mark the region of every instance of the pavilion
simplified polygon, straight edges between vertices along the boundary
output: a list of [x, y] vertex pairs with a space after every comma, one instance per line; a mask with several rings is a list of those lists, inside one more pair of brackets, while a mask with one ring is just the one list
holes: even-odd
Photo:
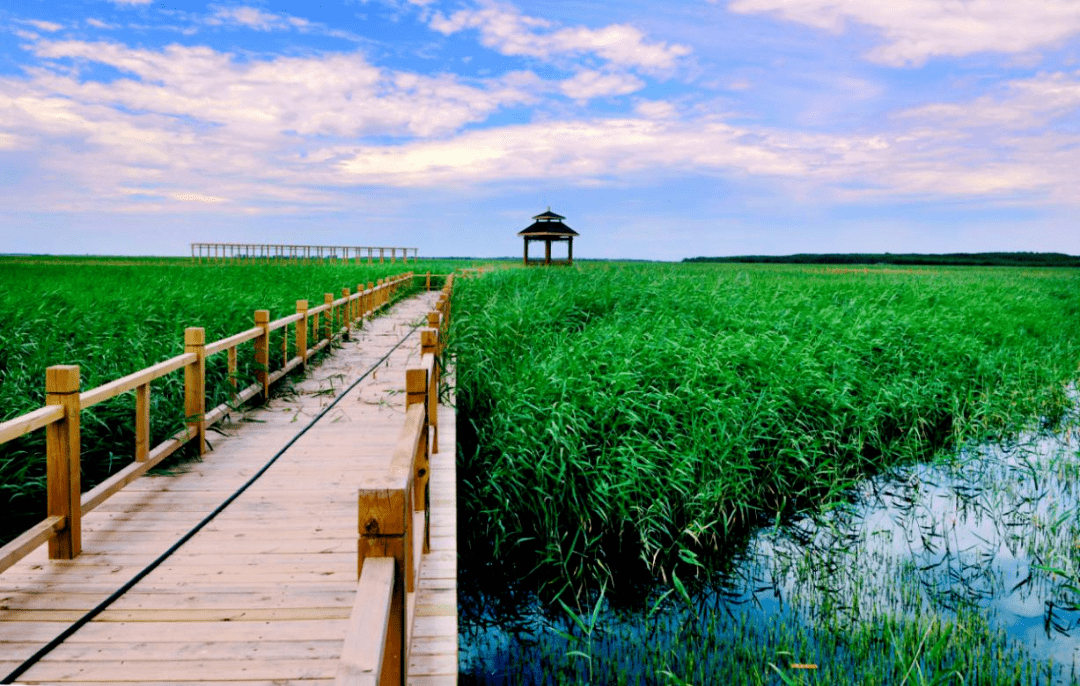
[[[530, 264], [559, 265], [572, 265], [573, 259], [573, 237], [580, 235], [563, 222], [564, 217], [551, 211], [550, 206], [547, 211], [533, 217], [534, 223], [518, 233], [524, 240], [524, 266], [530, 265], [529, 253], [529, 243], [533, 241], [543, 241], [545, 245], [545, 256], [542, 264], [539, 260], [535, 260]], [[551, 253], [551, 243], [565, 241], [568, 245], [567, 260], [552, 260]]]

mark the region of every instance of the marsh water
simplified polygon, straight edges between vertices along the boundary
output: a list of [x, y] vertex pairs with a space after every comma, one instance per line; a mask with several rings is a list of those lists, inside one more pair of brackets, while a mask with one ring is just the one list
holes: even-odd
[[996, 652], [981, 664], [993, 673], [1025, 675], [1023, 683], [1080, 684], [1080, 453], [1074, 416], [1053, 433], [1034, 432], [1007, 443], [967, 447], [932, 463], [894, 469], [858, 484], [845, 505], [756, 531], [721, 571], [712, 570], [677, 586], [661, 582], [632, 604], [597, 595], [575, 606], [543, 605], [534, 595], [489, 602], [482, 594], [463, 596], [459, 667], [461, 684], [650, 683], [729, 683], [723, 675], [734, 668], [759, 672], [762, 684], [801, 683], [826, 665], [844, 669], [844, 661], [864, 660], [866, 655], [829, 637], [855, 633], [860, 626], [880, 626], [886, 617], [909, 619], [916, 628], [951, 622], [979, 625], [986, 641], [971, 650]]

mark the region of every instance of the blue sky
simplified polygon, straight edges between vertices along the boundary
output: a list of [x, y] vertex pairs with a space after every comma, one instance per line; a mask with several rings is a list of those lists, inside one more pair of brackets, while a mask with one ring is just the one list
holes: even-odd
[[810, 252], [1060, 251], [1080, 255], [1080, 6], [1073, 0], [656, 0], [595, 1], [359, 0], [320, 3], [114, 0], [8, 0], [0, 10], [0, 252], [186, 255], [190, 241], [416, 246], [422, 255], [517, 256], [522, 246], [515, 233], [549, 205], [579, 232], [575, 257], [678, 259], [686, 256]]

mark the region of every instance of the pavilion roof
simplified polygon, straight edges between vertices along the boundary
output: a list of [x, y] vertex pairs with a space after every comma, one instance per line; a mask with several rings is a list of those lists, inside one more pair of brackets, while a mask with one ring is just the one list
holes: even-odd
[[535, 220], [541, 221], [546, 220], [561, 220], [565, 219], [565, 217], [551, 211], [550, 206], [546, 211], [540, 214], [531, 217]]
[[[550, 221], [537, 221], [524, 229], [517, 234], [520, 236], [545, 236], [566, 237], [579, 236], [579, 234], [561, 221]], [[553, 215], [557, 217], [560, 215]]]

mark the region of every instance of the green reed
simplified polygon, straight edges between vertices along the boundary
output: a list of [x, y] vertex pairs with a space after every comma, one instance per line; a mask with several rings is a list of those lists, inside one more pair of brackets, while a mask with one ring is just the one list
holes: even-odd
[[705, 562], [758, 523], [775, 521], [805, 507], [828, 507], [843, 500], [852, 483], [891, 464], [923, 459], [960, 440], [1010, 435], [1034, 421], [1056, 423], [1069, 403], [1066, 390], [1080, 363], [1080, 273], [1062, 270], [930, 269], [898, 274], [882, 270], [838, 275], [801, 267], [652, 265], [588, 265], [580, 268], [507, 270], [460, 282], [455, 292], [452, 350], [457, 365], [463, 546], [475, 552], [494, 550], [489, 560], [466, 555], [466, 564], [509, 564], [520, 576], [534, 570], [538, 582], [579, 588], [602, 579], [614, 587], [640, 577]]
[[[323, 303], [325, 292], [341, 298], [342, 289], [407, 271], [444, 273], [466, 263], [425, 261], [417, 264], [333, 265], [193, 264], [187, 259], [0, 257], [0, 422], [33, 410], [43, 405], [45, 369], [52, 364], [79, 364], [82, 389], [90, 389], [182, 353], [185, 327], [204, 326], [208, 343], [252, 327], [254, 309], [269, 309], [274, 320], [295, 312], [295, 300], [308, 299], [312, 307]], [[0, 447], [0, 544], [45, 515], [44, 432], [38, 432]], [[131, 461], [134, 454], [134, 399], [130, 393], [84, 411], [81, 418], [84, 491]], [[152, 382], [151, 439], [154, 445], [184, 426], [182, 371]], [[233, 387], [228, 384], [226, 355], [221, 354], [208, 359], [208, 408], [230, 400]], [[239, 380], [241, 388], [255, 381], [251, 342], [239, 349]], [[282, 367], [281, 331], [271, 335], [271, 370]]]

